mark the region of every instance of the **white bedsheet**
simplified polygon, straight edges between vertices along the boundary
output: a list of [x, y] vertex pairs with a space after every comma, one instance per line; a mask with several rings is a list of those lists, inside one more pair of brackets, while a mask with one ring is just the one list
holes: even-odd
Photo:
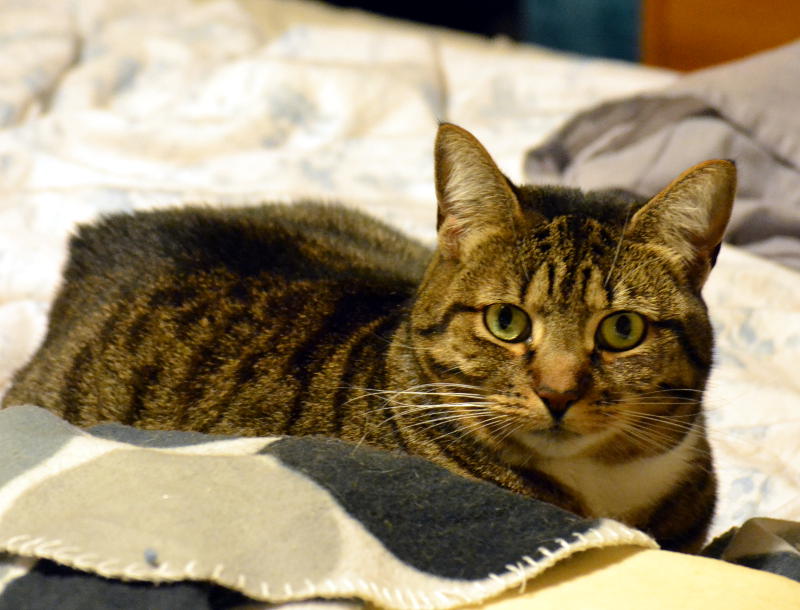
[[[563, 55], [501, 41], [488, 41], [301, 2], [225, 0], [211, 2], [120, 0], [0, 0], [0, 391], [35, 348], [44, 331], [47, 306], [58, 281], [67, 236], [75, 224], [105, 213], [197, 202], [226, 205], [306, 197], [344, 201], [367, 210], [429, 242], [434, 238], [435, 203], [432, 182], [432, 140], [438, 120], [457, 122], [477, 134], [512, 180], [520, 177], [524, 151], [540, 141], [576, 111], [603, 100], [671, 82], [672, 74], [640, 67]], [[800, 382], [795, 372], [800, 358], [800, 278], [792, 272], [726, 247], [706, 292], [718, 334], [718, 367], [712, 378], [709, 407], [721, 481], [721, 502], [715, 533], [755, 515], [800, 519], [800, 466]]]

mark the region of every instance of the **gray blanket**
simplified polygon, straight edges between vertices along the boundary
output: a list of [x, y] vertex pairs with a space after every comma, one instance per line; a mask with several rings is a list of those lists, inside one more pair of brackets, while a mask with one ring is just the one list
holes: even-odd
[[446, 608], [479, 603], [512, 588], [519, 588], [557, 562], [585, 549], [622, 545], [656, 547], [647, 535], [609, 519], [583, 519], [553, 506], [508, 492], [488, 483], [463, 479], [419, 458], [350, 445], [324, 437], [232, 438], [185, 432], [154, 432], [107, 424], [83, 432], [41, 408], [23, 406], [0, 409], [0, 610], [28, 608], [201, 608], [268, 607], [266, 603], [297, 602], [320, 598], [344, 600], [353, 608], [368, 600], [384, 608]]
[[800, 41], [789, 45], [741, 60], [687, 75], [665, 89], [607, 103], [577, 115], [542, 146], [527, 153], [525, 169], [527, 181], [559, 183], [591, 189], [617, 187], [650, 197], [691, 165], [712, 158], [735, 159], [739, 170], [739, 190], [727, 240], [790, 267], [800, 268]]
[[[490, 484], [458, 477], [420, 458], [351, 445], [323, 437], [233, 438], [182, 432], [143, 431], [110, 423], [82, 432], [41, 408], [22, 406], [0, 410], [0, 610], [26, 608], [145, 608], [178, 609], [269, 608], [275, 603], [327, 599], [338, 600], [337, 608], [358, 608], [368, 601], [386, 608], [448, 608], [479, 603], [512, 588], [519, 589], [550, 566], [582, 550], [619, 545], [656, 546], [649, 537], [610, 519], [583, 519], [548, 504], [507, 492]], [[799, 524], [769, 519], [753, 519], [710, 544], [705, 554], [800, 580]]]

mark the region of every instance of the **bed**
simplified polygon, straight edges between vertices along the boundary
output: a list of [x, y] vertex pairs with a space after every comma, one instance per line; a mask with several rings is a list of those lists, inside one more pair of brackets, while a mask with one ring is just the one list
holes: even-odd
[[[280, 439], [216, 439], [177, 434], [146, 434], [114, 426], [81, 432], [32, 405], [0, 411], [0, 607], [42, 607], [71, 598], [79, 608], [122, 600], [144, 607], [226, 607], [311, 600], [326, 606], [446, 607], [506, 600], [543, 608], [554, 590], [563, 600], [639, 580], [641, 598], [626, 590], [629, 605], [652, 594], [646, 576], [672, 565], [701, 608], [705, 595], [759, 595], [774, 608], [800, 599], [800, 536], [800, 386], [795, 373], [800, 351], [800, 121], [779, 100], [794, 99], [800, 52], [796, 44], [731, 69], [683, 78], [663, 70], [562, 54], [499, 39], [489, 40], [310, 3], [273, 0], [137, 1], [0, 0], [0, 394], [41, 340], [71, 229], [102, 214], [198, 203], [226, 206], [306, 198], [346, 202], [432, 244], [435, 220], [431, 147], [438, 121], [464, 125], [480, 139], [512, 180], [557, 182], [585, 187], [625, 187], [649, 195], [693, 162], [727, 153], [738, 161], [743, 181], [730, 236], [705, 292], [717, 334], [717, 361], [708, 396], [710, 425], [720, 481], [720, 500], [711, 535], [722, 537], [708, 554], [755, 567], [757, 571], [712, 559], [680, 558], [655, 549], [652, 539], [613, 522], [591, 523], [556, 515], [554, 529], [518, 540], [513, 528], [485, 529], [461, 553], [459, 568], [424, 571], [453, 559], [438, 552], [464, 538], [451, 523], [488, 524], [483, 510], [404, 530], [403, 538], [370, 528], [368, 493], [354, 499], [350, 481], [334, 482], [320, 464], [344, 459], [358, 473], [382, 465], [382, 455], [358, 454], [326, 442], [310, 447]], [[253, 512], [198, 483], [208, 464], [225, 491], [279, 471], [313, 498], [292, 510], [317, 510], [279, 526], [268, 513], [262, 544], [234, 545], [253, 537], [242, 529]], [[524, 508], [503, 495], [511, 524], [535, 530]], [[513, 550], [485, 564], [475, 559], [491, 540]], [[429, 467], [415, 463], [396, 466], [413, 479]], [[320, 567], [323, 538], [338, 561]], [[433, 488], [461, 485], [430, 471]], [[186, 512], [201, 504], [209, 507], [184, 528]], [[464, 509], [432, 503], [426, 515]], [[425, 548], [424, 560], [410, 558], [408, 546]], [[741, 104], [744, 83], [760, 92]], [[301, 541], [281, 539], [289, 531], [305, 531]], [[274, 559], [288, 547], [293, 556]]]

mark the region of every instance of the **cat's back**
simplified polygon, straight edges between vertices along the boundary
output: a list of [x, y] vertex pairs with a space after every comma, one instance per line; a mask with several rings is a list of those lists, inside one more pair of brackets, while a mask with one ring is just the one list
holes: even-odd
[[337, 206], [314, 203], [300, 203], [293, 205], [268, 205], [234, 208], [189, 207], [109, 216], [94, 224], [82, 225], [70, 241], [69, 260], [64, 272], [64, 284], [89, 278], [128, 275], [132, 281], [146, 281], [153, 276], [167, 272], [180, 276], [223, 270], [244, 278], [257, 276], [266, 272], [290, 279], [307, 280], [342, 279], [416, 282], [421, 274], [430, 252], [418, 243], [365, 214]]
[[[50, 408], [76, 424], [113, 420], [142, 426], [261, 433], [282, 433], [302, 405], [345, 402], [349, 396], [335, 394], [341, 384], [366, 384], [367, 361], [379, 361], [407, 303], [413, 297], [430, 253], [425, 247], [364, 214], [333, 206], [308, 203], [225, 209], [195, 207], [112, 216], [79, 228], [72, 240], [61, 288], [51, 310], [47, 336], [36, 355], [16, 376], [4, 404], [33, 403]], [[270, 423], [263, 413], [269, 404], [282, 406], [272, 411]]]

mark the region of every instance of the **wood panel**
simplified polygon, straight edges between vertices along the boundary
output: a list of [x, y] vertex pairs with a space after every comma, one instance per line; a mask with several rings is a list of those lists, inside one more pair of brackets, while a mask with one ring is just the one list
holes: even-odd
[[648, 64], [682, 70], [690, 70], [738, 58], [800, 38], [800, 0], [643, 0], [642, 27], [642, 62]]

